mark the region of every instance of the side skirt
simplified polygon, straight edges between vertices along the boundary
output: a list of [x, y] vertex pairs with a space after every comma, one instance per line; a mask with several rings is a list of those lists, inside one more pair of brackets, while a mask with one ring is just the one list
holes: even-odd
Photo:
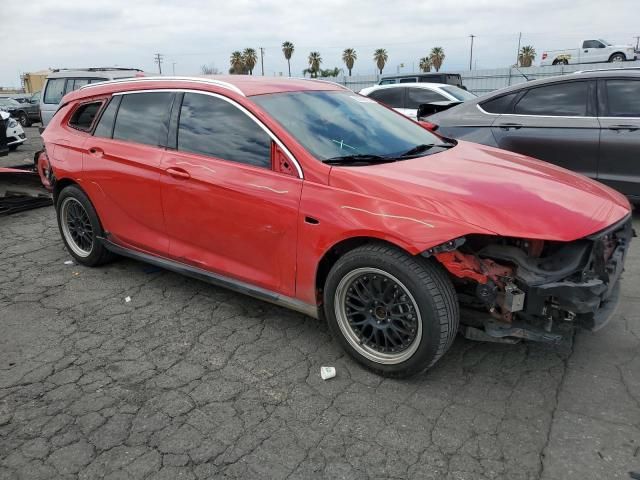
[[215, 285], [223, 287], [268, 302], [290, 309], [315, 318], [319, 318], [318, 307], [284, 295], [231, 278], [168, 259], [130, 249], [116, 244], [105, 238], [99, 236], [99, 239], [106, 248], [116, 254], [141, 261]]

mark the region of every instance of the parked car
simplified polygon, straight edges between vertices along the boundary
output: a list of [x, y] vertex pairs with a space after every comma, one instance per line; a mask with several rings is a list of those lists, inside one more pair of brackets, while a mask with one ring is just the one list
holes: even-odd
[[9, 150], [16, 150], [20, 145], [26, 141], [26, 136], [23, 129], [17, 119], [13, 117], [14, 113], [13, 104], [18, 103], [10, 99], [0, 99], [0, 111], [4, 112], [3, 118], [9, 116], [9, 117], [4, 120], [6, 139], [6, 145]]
[[12, 98], [5, 97], [0, 99], [0, 108], [10, 113], [10, 115], [16, 119], [23, 127], [31, 126], [32, 122], [39, 122], [39, 109], [37, 104], [27, 103], [22, 103]]
[[40, 113], [43, 127], [47, 126], [50, 120], [57, 109], [61, 100], [64, 95], [85, 85], [116, 79], [130, 78], [143, 75], [142, 70], [130, 68], [107, 67], [105, 68], [56, 69], [47, 77], [43, 89], [43, 95], [40, 104]]
[[8, 128], [7, 124], [10, 117], [9, 113], [4, 111], [0, 110], [0, 157], [8, 155], [9, 151], [7, 143], [8, 142], [6, 132]]
[[543, 66], [565, 64], [599, 63], [610, 62], [619, 62], [636, 60], [637, 56], [632, 45], [613, 45], [605, 40], [601, 39], [595, 40], [584, 40], [581, 48], [547, 51], [543, 51], [540, 65]]
[[444, 136], [485, 144], [538, 158], [578, 172], [611, 186], [636, 201], [640, 200], [640, 163], [634, 160], [640, 157], [640, 70], [613, 69], [587, 72], [534, 81], [506, 88], [428, 117], [431, 127]]
[[459, 329], [470, 338], [513, 342], [523, 338], [556, 343], [561, 337], [554, 326], [571, 322], [593, 329], [604, 325], [618, 299], [618, 281], [632, 233], [629, 203], [624, 196], [590, 179], [524, 156], [466, 142], [443, 139], [396, 112], [336, 84], [313, 80], [236, 76], [212, 79], [156, 77], [88, 85], [64, 97], [60, 108], [43, 134], [45, 149], [38, 157], [39, 170], [53, 192], [61, 236], [71, 256], [80, 264], [97, 267], [119, 253], [325, 319], [348, 354], [383, 375], [408, 375], [429, 368], [447, 351]]
[[420, 105], [425, 104], [431, 104], [440, 107], [438, 110], [444, 110], [468, 100], [476, 98], [474, 94], [455, 86], [447, 84], [429, 83], [417, 83], [412, 85], [403, 85], [399, 84], [385, 85], [379, 85], [362, 89], [359, 93], [380, 102], [413, 119], [417, 119], [417, 112]]
[[377, 85], [387, 85], [399, 83], [436, 83], [453, 85], [463, 89], [465, 89], [462, 83], [462, 78], [460, 74], [442, 73], [413, 73], [409, 74], [384, 75], [379, 81]]

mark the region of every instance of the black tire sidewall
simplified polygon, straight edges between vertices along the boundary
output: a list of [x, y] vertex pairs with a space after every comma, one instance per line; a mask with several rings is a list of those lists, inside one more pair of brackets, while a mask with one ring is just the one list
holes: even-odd
[[[103, 262], [105, 253], [105, 248], [97, 237], [102, 236], [103, 232], [101, 224], [94, 208], [86, 194], [78, 187], [71, 185], [64, 188], [58, 196], [56, 204], [57, 222], [62, 239], [68, 252], [74, 259], [78, 263], [88, 266], [94, 266]], [[62, 224], [61, 211], [62, 202], [69, 197], [76, 199], [81, 203], [88, 215], [94, 232], [93, 244], [93, 248], [89, 256], [85, 257], [81, 257], [74, 253], [68, 244], [63, 232]]]
[[[370, 369], [387, 376], [404, 377], [418, 373], [429, 367], [437, 355], [441, 337], [441, 328], [435, 300], [425, 288], [423, 283], [413, 270], [404, 268], [393, 259], [383, 255], [379, 256], [369, 255], [351, 255], [347, 254], [335, 264], [328, 276], [324, 291], [324, 312], [332, 335], [338, 339], [345, 350], [358, 361]], [[394, 276], [404, 284], [413, 296], [419, 309], [422, 323], [422, 336], [419, 347], [410, 358], [401, 363], [390, 365], [380, 364], [365, 357], [356, 350], [347, 340], [341, 330], [336, 317], [334, 303], [335, 293], [340, 280], [351, 271], [363, 267], [377, 268]]]

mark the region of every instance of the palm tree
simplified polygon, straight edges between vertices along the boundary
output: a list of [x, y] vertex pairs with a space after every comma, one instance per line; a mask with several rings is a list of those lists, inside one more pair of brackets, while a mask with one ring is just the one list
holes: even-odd
[[241, 51], [233, 51], [230, 57], [230, 63], [231, 67], [230, 69], [230, 73], [237, 74], [241, 74], [245, 71], [244, 59]]
[[245, 49], [242, 55], [244, 65], [249, 72], [250, 75], [252, 75], [253, 68], [254, 68], [257, 62], [257, 54], [254, 48], [246, 48]]
[[351, 75], [352, 69], [354, 65], [355, 60], [357, 59], [357, 55], [355, 49], [351, 48], [348, 48], [344, 50], [342, 55], [342, 59], [346, 66], [348, 70], [349, 74], [350, 77]]
[[535, 59], [536, 55], [536, 51], [531, 45], [527, 45], [522, 47], [518, 57], [519, 62], [521, 67], [530, 67]]
[[290, 61], [291, 58], [294, 51], [294, 45], [292, 42], [286, 41], [282, 43], [282, 49], [284, 56], [287, 61], [288, 65], [288, 69], [289, 77], [291, 76]]
[[432, 62], [430, 57], [423, 57], [422, 59], [421, 57], [419, 64], [419, 68], [424, 72], [431, 72]]
[[434, 68], [435, 68], [436, 72], [440, 70], [445, 58], [445, 54], [442, 47], [434, 47], [431, 52], [429, 57]]
[[322, 62], [321, 54], [317, 51], [313, 51], [309, 53], [308, 61], [310, 68], [311, 77], [316, 78]]
[[373, 58], [376, 63], [377, 68], [379, 69], [379, 73], [382, 74], [383, 69], [388, 59], [388, 54], [386, 50], [386, 49], [381, 48], [374, 50], [374, 53]]

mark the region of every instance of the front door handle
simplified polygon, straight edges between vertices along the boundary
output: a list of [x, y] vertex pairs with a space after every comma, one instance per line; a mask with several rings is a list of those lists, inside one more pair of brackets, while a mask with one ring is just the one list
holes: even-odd
[[503, 123], [498, 125], [500, 129], [506, 130], [515, 129], [519, 129], [523, 127], [523, 125], [522, 124], [514, 123]]
[[640, 126], [634, 125], [626, 125], [620, 124], [622, 125], [612, 125], [608, 127], [608, 129], [618, 131], [622, 130], [635, 131], [640, 129]]
[[103, 151], [102, 149], [95, 147], [91, 147], [88, 151], [92, 156], [101, 157], [102, 157], [104, 152]]
[[181, 168], [175, 167], [170, 167], [166, 169], [167, 173], [174, 178], [181, 179], [187, 179], [191, 178], [191, 175], [185, 170]]

